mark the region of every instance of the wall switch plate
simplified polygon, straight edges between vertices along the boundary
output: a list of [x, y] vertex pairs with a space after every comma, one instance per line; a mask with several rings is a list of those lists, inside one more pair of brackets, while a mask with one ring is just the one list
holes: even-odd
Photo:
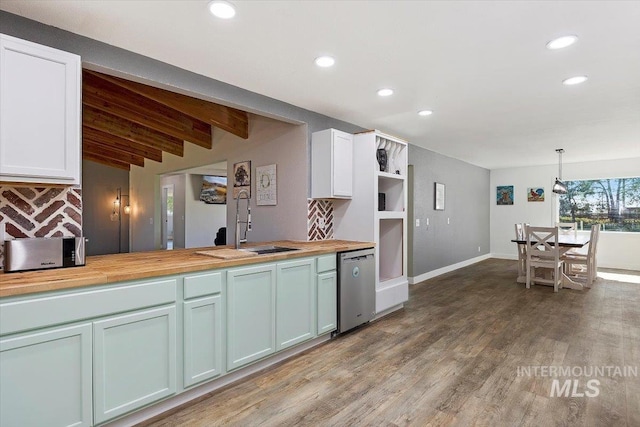
[[416, 227], [420, 227], [420, 219], [416, 219]]
[[450, 223], [450, 219], [448, 216], [447, 221], [448, 226]]
[[426, 218], [426, 225], [429, 226], [429, 218]]
[[478, 246], [478, 252], [481, 252], [481, 246]]

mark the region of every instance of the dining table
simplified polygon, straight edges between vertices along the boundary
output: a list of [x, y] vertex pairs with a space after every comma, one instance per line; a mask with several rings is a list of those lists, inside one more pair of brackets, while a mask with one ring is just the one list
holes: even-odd
[[[561, 231], [558, 235], [558, 243], [561, 257], [569, 251], [573, 249], [582, 248], [588, 244], [590, 240], [590, 234], [578, 234], [574, 231], [564, 232]], [[519, 258], [517, 283], [526, 283], [526, 271], [525, 267], [526, 261], [526, 251], [520, 251], [519, 249], [518, 254]], [[574, 280], [564, 271], [562, 273], [562, 287], [577, 290], [583, 290], [584, 286], [580, 283]], [[526, 238], [517, 238], [510, 240], [520, 245], [526, 245], [527, 242]], [[554, 245], [554, 242], [549, 242], [553, 245]]]

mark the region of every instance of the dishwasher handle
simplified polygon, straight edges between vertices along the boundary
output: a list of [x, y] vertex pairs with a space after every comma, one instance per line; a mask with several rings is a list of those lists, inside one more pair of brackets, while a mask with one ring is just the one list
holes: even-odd
[[372, 258], [373, 258], [373, 254], [368, 254], [370, 255], [364, 255], [348, 258], [344, 258], [344, 262], [353, 262], [365, 260]]

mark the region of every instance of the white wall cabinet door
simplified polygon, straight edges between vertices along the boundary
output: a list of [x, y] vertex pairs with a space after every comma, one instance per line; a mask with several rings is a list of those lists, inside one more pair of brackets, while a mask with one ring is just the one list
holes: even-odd
[[80, 185], [81, 145], [80, 133], [81, 117], [81, 60], [79, 56], [5, 35], [0, 35], [0, 181], [74, 185]]
[[326, 130], [312, 133], [312, 198], [351, 198], [353, 193], [353, 135], [334, 129]]
[[94, 408], [96, 424], [103, 422], [146, 405], [176, 392], [176, 310], [174, 306], [142, 311], [114, 317], [94, 323]]
[[92, 342], [91, 323], [81, 325], [66, 327], [26, 334], [15, 338], [8, 338], [0, 341], [0, 426], [33, 426], [80, 427], [93, 425], [92, 418]]

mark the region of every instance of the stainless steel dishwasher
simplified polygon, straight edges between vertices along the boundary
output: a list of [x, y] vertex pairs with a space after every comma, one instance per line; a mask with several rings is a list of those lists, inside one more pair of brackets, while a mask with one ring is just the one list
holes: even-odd
[[372, 320], [375, 315], [375, 267], [374, 248], [338, 253], [338, 332], [342, 333]]

